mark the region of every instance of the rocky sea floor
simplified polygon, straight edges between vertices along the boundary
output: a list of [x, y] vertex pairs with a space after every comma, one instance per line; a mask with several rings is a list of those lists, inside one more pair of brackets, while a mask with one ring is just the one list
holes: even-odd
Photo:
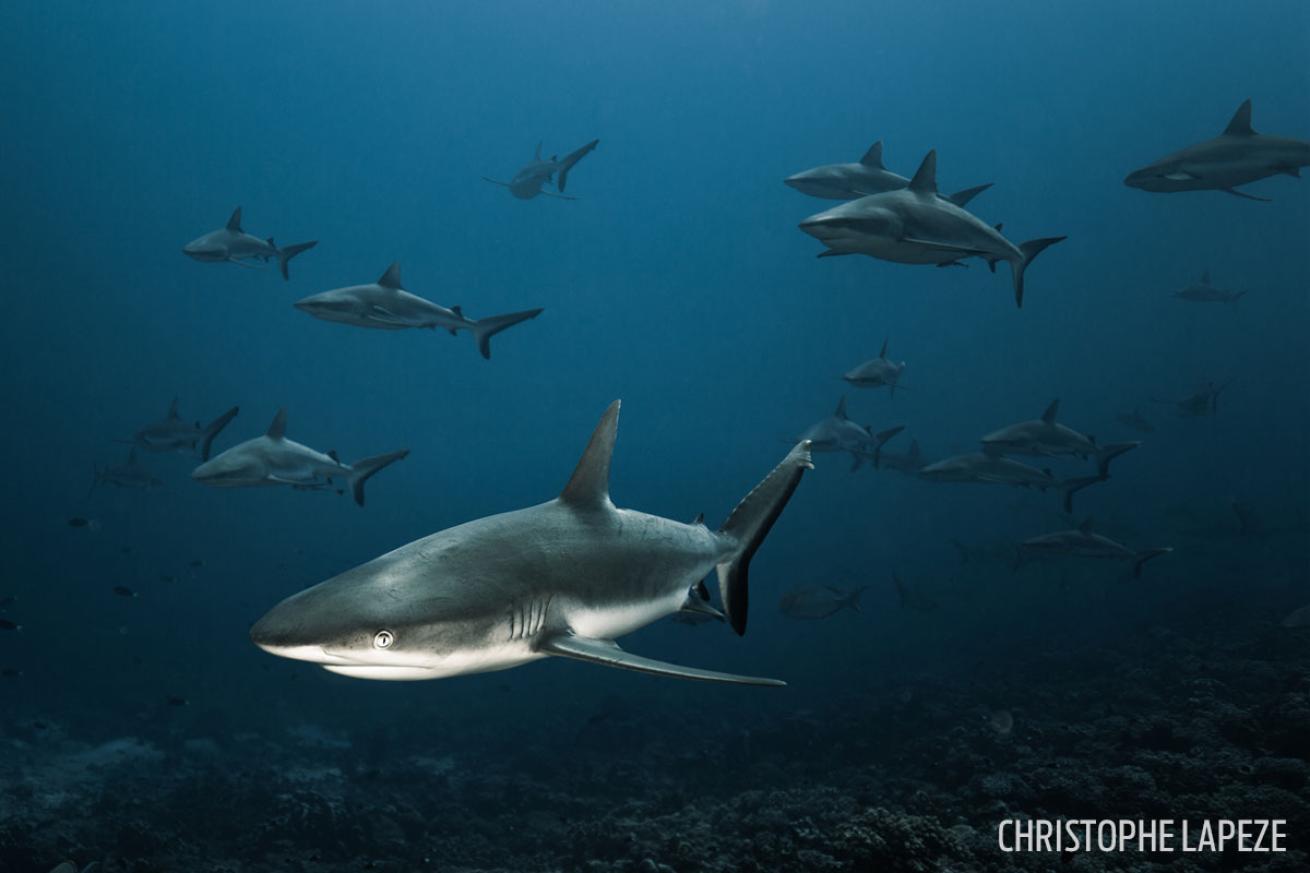
[[[330, 873], [338, 871], [587, 871], [591, 873], [761, 873], [765, 871], [1244, 870], [1290, 873], [1310, 869], [1310, 633], [1259, 623], [1196, 639], [1158, 627], [1116, 648], [1034, 656], [1009, 673], [963, 685], [884, 683], [787, 716], [700, 725], [690, 712], [622, 709], [592, 717], [570, 738], [550, 735], [476, 756], [448, 754], [414, 742], [414, 754], [376, 752], [377, 738], [345, 738], [308, 726], [269, 735], [122, 737], [93, 744], [68, 735], [54, 718], [0, 724], [0, 871], [46, 873], [63, 859], [100, 864], [101, 873], [163, 871]], [[1260, 855], [1005, 855], [996, 846], [997, 822], [1015, 816], [1093, 818], [1286, 818], [1291, 852]], [[1010, 697], [1023, 686], [1023, 706], [997, 713], [980, 702]]]

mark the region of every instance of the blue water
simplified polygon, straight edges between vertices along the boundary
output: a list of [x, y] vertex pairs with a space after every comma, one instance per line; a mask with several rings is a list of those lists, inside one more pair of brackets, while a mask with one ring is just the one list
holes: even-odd
[[[1308, 557], [1304, 533], [1255, 550], [1179, 539], [1184, 514], [1224, 524], [1234, 497], [1271, 519], [1304, 519], [1310, 484], [1310, 375], [1304, 345], [1310, 322], [1310, 201], [1305, 182], [1281, 176], [1250, 186], [1271, 204], [1210, 193], [1152, 195], [1123, 186], [1125, 174], [1170, 150], [1218, 134], [1242, 99], [1253, 98], [1256, 130], [1310, 138], [1310, 81], [1304, 74], [1310, 7], [1298, 2], [1155, 4], [613, 3], [609, 4], [85, 3], [8, 3], [0, 17], [5, 142], [1, 192], [6, 304], [0, 330], [4, 410], [6, 592], [24, 631], [0, 638], [0, 663], [24, 672], [4, 693], [13, 714], [57, 714], [87, 734], [118, 735], [154, 718], [169, 693], [191, 700], [176, 730], [205, 736], [219, 712], [231, 730], [310, 722], [349, 727], [429, 716], [492, 742], [622, 698], [729, 719], [744, 708], [776, 717], [895, 676], [960, 677], [1025, 652], [1133, 637], [1147, 622], [1218, 623], [1234, 602], [1271, 621], [1300, 603]], [[968, 579], [948, 541], [1000, 545], [1069, 525], [1050, 494], [927, 484], [821, 455], [753, 564], [751, 632], [661, 623], [624, 641], [634, 651], [691, 665], [785, 678], [787, 692], [703, 686], [560, 662], [434, 683], [364, 683], [264, 655], [247, 641], [248, 626], [280, 598], [430, 532], [556, 495], [607, 403], [624, 399], [611, 491], [619, 505], [715, 525], [787, 450], [785, 441], [830, 412], [845, 392], [854, 419], [880, 428], [903, 423], [932, 459], [974, 448], [979, 435], [1062, 401], [1062, 421], [1104, 440], [1137, 438], [1114, 415], [1137, 407], [1157, 426], [1107, 483], [1079, 495], [1079, 510], [1135, 546], [1176, 545], [1135, 584], [1106, 571], [1071, 570], [1063, 585], [1010, 581], [1008, 567]], [[783, 177], [816, 164], [855, 160], [881, 137], [888, 167], [907, 176], [936, 147], [943, 190], [995, 182], [970, 208], [1015, 240], [1068, 234], [1029, 270], [1025, 308], [1015, 309], [1007, 270], [911, 268], [858, 257], [815, 261], [819, 246], [795, 224], [829, 205], [782, 186]], [[92, 467], [122, 460], [125, 436], [161, 416], [174, 396], [188, 420], [242, 407], [217, 448], [260, 434], [283, 405], [292, 437], [350, 460], [406, 446], [412, 456], [371, 481], [366, 509], [341, 496], [275, 489], [209, 490], [191, 481], [187, 456], [142, 456], [166, 485], [152, 492], [88, 488]], [[309, 293], [373, 280], [398, 260], [409, 290], [477, 317], [540, 306], [543, 316], [498, 336], [486, 362], [464, 334], [363, 331], [311, 319], [290, 304]], [[222, 223], [238, 204], [252, 234], [320, 244], [291, 263], [291, 276], [185, 259], [180, 246]], [[565, 153], [595, 137], [601, 144], [570, 173], [570, 201], [516, 201], [478, 177], [508, 178], [534, 151]], [[871, 585], [862, 613], [805, 625], [777, 613], [783, 590], [814, 584]], [[909, 367], [898, 395], [847, 390], [838, 375], [876, 354], [884, 338]], [[1210, 380], [1231, 383], [1214, 418], [1182, 420], [1154, 399], [1180, 399]], [[1237, 306], [1186, 305], [1169, 297], [1209, 267], [1217, 284], [1250, 292]], [[936, 591], [943, 609], [926, 617], [897, 608], [892, 571]], [[68, 516], [93, 518], [99, 531], [69, 528]], [[131, 585], [139, 599], [113, 597], [113, 584]]]

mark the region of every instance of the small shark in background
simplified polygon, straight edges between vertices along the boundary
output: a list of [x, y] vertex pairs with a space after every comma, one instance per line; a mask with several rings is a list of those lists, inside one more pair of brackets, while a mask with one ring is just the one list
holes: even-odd
[[1141, 414], [1137, 409], [1129, 411], [1122, 411], [1116, 415], [1116, 421], [1141, 433], [1149, 434], [1154, 432], [1155, 428], [1153, 424]]
[[1217, 190], [1247, 199], [1268, 202], [1265, 198], [1238, 191], [1235, 187], [1280, 174], [1300, 178], [1300, 167], [1310, 165], [1310, 142], [1260, 134], [1252, 128], [1250, 99], [1240, 105], [1225, 129], [1219, 136], [1173, 153], [1129, 174], [1123, 182], [1129, 187], [1160, 193], [1205, 190]]
[[1075, 529], [1056, 532], [1032, 538], [1020, 543], [1015, 566], [1016, 571], [1027, 560], [1033, 557], [1069, 557], [1125, 560], [1131, 562], [1133, 578], [1140, 578], [1142, 567], [1149, 560], [1173, 552], [1172, 547], [1152, 548], [1135, 551], [1093, 531], [1092, 519], [1088, 518]]
[[[784, 180], [784, 184], [807, 195], [823, 199], [850, 200], [869, 195], [904, 189], [909, 185], [910, 180], [886, 169], [883, 160], [883, 144], [880, 139], [870, 147], [858, 163], [842, 163], [819, 166], [793, 175]], [[950, 201], [963, 209], [976, 196], [991, 187], [993, 183], [985, 183], [945, 197]]]
[[893, 587], [897, 595], [900, 608], [923, 612], [932, 612], [937, 610], [940, 604], [935, 597], [918, 587], [911, 587], [905, 584], [897, 573], [892, 573], [892, 579]]
[[393, 262], [375, 283], [340, 288], [305, 297], [292, 305], [319, 319], [373, 329], [398, 330], [410, 328], [443, 329], [455, 336], [459, 330], [466, 330], [472, 335], [483, 357], [490, 359], [490, 339], [500, 332], [539, 315], [544, 310], [540, 308], [481, 319], [466, 318], [459, 306], [446, 308], [406, 291], [402, 286], [399, 264]]
[[193, 424], [183, 420], [178, 413], [178, 401], [174, 398], [164, 419], [142, 428], [133, 435], [131, 443], [148, 451], [160, 453], [173, 451], [198, 454], [201, 460], [208, 460], [214, 439], [239, 412], [239, 407], [234, 406], [205, 426], [198, 421]]
[[860, 388], [872, 388], [889, 387], [892, 398], [906, 366], [906, 361], [895, 362], [887, 359], [888, 341], [885, 339], [878, 358], [872, 359], [861, 364], [845, 373], [842, 378], [849, 383]]
[[860, 597], [869, 586], [861, 586], [848, 590], [839, 587], [827, 585], [815, 585], [795, 588], [784, 593], [779, 601], [779, 609], [782, 614], [793, 619], [810, 620], [824, 619], [844, 610], [860, 612]]
[[914, 475], [929, 463], [922, 455], [918, 439], [912, 440], [907, 453], [899, 454], [883, 450], [879, 453], [877, 468], [882, 469], [887, 469], [906, 474]]
[[832, 415], [813, 424], [799, 438], [808, 442], [813, 452], [845, 452], [852, 456], [851, 472], [857, 470], [866, 458], [871, 458], [876, 469], [880, 464], [881, 451], [884, 444], [903, 430], [904, 426], [898, 426], [876, 433], [872, 431], [871, 427], [860, 425], [850, 419], [847, 413], [846, 399], [843, 395]]
[[312, 662], [341, 675], [374, 680], [419, 680], [506, 669], [551, 656], [678, 678], [752, 685], [783, 685], [781, 681], [692, 668], [631, 654], [618, 646], [615, 639], [686, 608], [689, 601], [703, 601], [700, 584], [711, 571], [717, 574], [722, 608], [733, 630], [743, 635], [747, 624], [749, 564], [811, 464], [809, 446], [801, 441], [736, 507], [717, 531], [614, 506], [609, 494], [609, 477], [620, 405], [616, 400], [605, 412], [560, 496], [539, 505], [474, 520], [424, 537], [280, 602], [251, 628], [251, 641], [273, 655]]
[[231, 215], [225, 227], [205, 234], [189, 243], [183, 249], [183, 254], [202, 262], [229, 262], [244, 266], [253, 266], [247, 262], [256, 259], [264, 263], [276, 258], [284, 280], [289, 280], [288, 264], [293, 257], [316, 246], [316, 240], [278, 248], [272, 237], [263, 239], [244, 232], [241, 226], [242, 210], [239, 205]]
[[1218, 385], [1211, 381], [1194, 393], [1177, 401], [1156, 401], [1173, 405], [1178, 416], [1188, 418], [1196, 418], [1216, 415], [1218, 398], [1228, 385]]
[[148, 489], [159, 487], [163, 484], [161, 480], [152, 474], [150, 470], [138, 461], [135, 444], [129, 451], [126, 461], [120, 465], [112, 465], [102, 468], [93, 468], [93, 480], [88, 497], [97, 485], [104, 484], [125, 488]]
[[1189, 302], [1212, 303], [1235, 303], [1248, 292], [1244, 291], [1235, 291], [1220, 289], [1211, 285], [1210, 272], [1207, 268], [1202, 274], [1198, 283], [1187, 286], [1173, 295], [1177, 299]]
[[355, 503], [364, 506], [364, 486], [367, 480], [387, 466], [406, 457], [410, 452], [405, 449], [361, 460], [352, 465], [343, 464], [333, 451], [322, 453], [286, 438], [286, 412], [280, 408], [266, 434], [243, 442], [196, 467], [191, 474], [193, 479], [205, 485], [224, 488], [282, 485], [289, 486], [297, 490], [321, 490], [333, 487], [335, 476], [348, 481]]
[[1050, 403], [1040, 419], [1021, 422], [992, 432], [981, 438], [985, 450], [995, 450], [1000, 453], [1029, 455], [1043, 457], [1066, 456], [1095, 459], [1100, 477], [1108, 477], [1110, 463], [1119, 456], [1141, 445], [1138, 441], [1121, 442], [1098, 445], [1094, 437], [1084, 435], [1056, 421], [1060, 401], [1056, 399]]
[[1100, 475], [1059, 479], [1048, 469], [1039, 469], [1006, 457], [997, 448], [987, 448], [983, 451], [959, 455], [925, 466], [918, 472], [918, 476], [926, 481], [939, 482], [987, 484], [999, 484], [1043, 490], [1055, 490], [1061, 498], [1061, 504], [1066, 513], [1072, 513], [1072, 500], [1077, 491], [1108, 478]]
[[[544, 161], [541, 156], [541, 143], [536, 148], [534, 160], [519, 170], [508, 183], [483, 176], [484, 181], [507, 188], [513, 196], [519, 199], [531, 199], [541, 194], [574, 201], [576, 198], [564, 195], [569, 171], [585, 156], [597, 147], [599, 140], [596, 139], [568, 154], [562, 160], [553, 155]], [[543, 190], [543, 185], [553, 180], [558, 194]]]
[[1024, 277], [1028, 265], [1048, 247], [1067, 238], [1063, 236], [1030, 240], [1017, 246], [1001, 235], [1000, 226], [993, 227], [936, 193], [936, 151], [930, 151], [906, 188], [867, 196], [814, 215], [801, 222], [800, 228], [828, 247], [819, 257], [859, 254], [899, 263], [945, 266], [962, 265], [963, 258], [982, 257], [994, 272], [997, 261], [1008, 261], [1011, 266], [1016, 306], [1023, 307]]

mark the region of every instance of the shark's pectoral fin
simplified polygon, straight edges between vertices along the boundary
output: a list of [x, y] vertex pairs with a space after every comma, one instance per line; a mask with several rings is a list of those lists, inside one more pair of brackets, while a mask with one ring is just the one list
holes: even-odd
[[566, 634], [545, 638], [537, 648], [544, 654], [563, 657], [647, 673], [701, 681], [768, 686], [784, 686], [786, 682], [765, 678], [744, 676], [681, 666], [643, 657], [624, 651], [612, 640], [593, 639]]
[[962, 256], [984, 256], [988, 254], [986, 251], [950, 243], [922, 239], [907, 236], [901, 238], [901, 242], [927, 247], [945, 252], [958, 253]]
[[1234, 188], [1224, 188], [1223, 191], [1237, 197], [1260, 202], [1272, 202], [1271, 198], [1266, 198], [1253, 195], [1237, 190]]

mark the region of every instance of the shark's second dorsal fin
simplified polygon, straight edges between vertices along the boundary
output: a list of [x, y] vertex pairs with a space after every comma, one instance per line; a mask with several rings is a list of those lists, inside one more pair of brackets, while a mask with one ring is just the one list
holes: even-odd
[[180, 418], [178, 410], [178, 398], [173, 398], [168, 409], [167, 418], [170, 420], [174, 420]]
[[400, 269], [398, 262], [392, 262], [384, 273], [378, 280], [377, 284], [383, 287], [394, 289], [402, 289]]
[[1079, 524], [1078, 529], [1081, 532], [1085, 534], [1091, 532], [1093, 528], [1093, 521], [1092, 517], [1089, 517]]
[[936, 171], [936, 154], [935, 149], [928, 152], [909, 184], [908, 189], [915, 193], [928, 194], [937, 194]]
[[284, 439], [286, 428], [286, 413], [284, 408], [280, 408], [276, 414], [265, 435], [270, 439], [279, 440]]
[[1209, 269], [1205, 269], [1202, 274], [1200, 280], [1200, 284], [1207, 286], [1211, 285], [1211, 278]]
[[848, 419], [846, 398], [843, 394], [834, 412], [834, 417], [845, 420]]
[[569, 481], [561, 493], [559, 498], [562, 502], [582, 508], [603, 508], [611, 505], [608, 488], [610, 464], [617, 433], [617, 425], [621, 401], [615, 400], [607, 409], [594, 430], [589, 442]]
[[238, 206], [231, 215], [226, 225], [227, 230], [239, 233], [243, 232], [241, 227], [242, 217], [242, 208]]
[[860, 160], [861, 165], [879, 169], [886, 169], [883, 160], [883, 144], [881, 140], [878, 140], [867, 150]]
[[1224, 131], [1224, 135], [1241, 136], [1252, 136], [1256, 134], [1251, 125], [1251, 102], [1248, 98], [1238, 108]]
[[1051, 402], [1042, 415], [1042, 421], [1047, 424], [1051, 424], [1055, 423], [1058, 412], [1060, 402], [1058, 398]]
[[886, 360], [888, 348], [888, 344], [889, 340], [885, 337], [880, 353], [880, 359]]

